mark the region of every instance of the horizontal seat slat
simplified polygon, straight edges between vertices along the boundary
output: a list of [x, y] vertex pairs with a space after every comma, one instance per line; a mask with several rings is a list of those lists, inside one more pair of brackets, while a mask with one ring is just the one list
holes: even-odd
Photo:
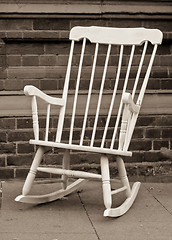
[[103, 154], [109, 154], [123, 156], [132, 156], [132, 152], [128, 151], [124, 151], [115, 149], [103, 148], [97, 147], [93, 147], [74, 144], [61, 143], [49, 141], [35, 140], [30, 140], [30, 142], [28, 143], [32, 144], [42, 146], [54, 147], [59, 148], [72, 150], [81, 151], [91, 152]]

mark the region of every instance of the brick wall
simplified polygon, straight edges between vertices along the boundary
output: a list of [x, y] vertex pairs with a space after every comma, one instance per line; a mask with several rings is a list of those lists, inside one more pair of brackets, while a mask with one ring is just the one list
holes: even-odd
[[[119, 12], [110, 11], [114, 5], [107, 4], [106, 9], [98, 13], [95, 10], [90, 13], [91, 9], [87, 0], [82, 4], [87, 4], [87, 10], [81, 11], [83, 5], [79, 4], [75, 11], [70, 13], [60, 12], [55, 14], [51, 12], [39, 12], [33, 13], [29, 9], [26, 15], [26, 9], [21, 12], [20, 7], [13, 12], [12, 10], [7, 11], [4, 5], [1, 9], [0, 20], [0, 36], [1, 40], [0, 45], [0, 145], [0, 178], [4, 179], [9, 178], [25, 178], [34, 155], [35, 147], [28, 144], [28, 140], [33, 137], [31, 113], [29, 100], [23, 95], [23, 89], [26, 84], [32, 84], [49, 94], [57, 96], [61, 94], [63, 86], [63, 78], [65, 73], [70, 44], [68, 40], [69, 30], [74, 26], [78, 25], [87, 26], [94, 25], [116, 27], [139, 27], [158, 28], [163, 31], [164, 37], [163, 44], [159, 47], [152, 72], [142, 110], [138, 120], [130, 147], [133, 152], [133, 158], [125, 158], [127, 166], [129, 171], [129, 175], [133, 177], [138, 176], [144, 180], [151, 179], [161, 179], [162, 182], [171, 177], [171, 162], [163, 157], [160, 152], [160, 147], [166, 147], [172, 150], [172, 106], [171, 108], [172, 93], [172, 18], [169, 14], [172, 8], [170, 1], [163, 4], [166, 9], [161, 10], [163, 0], [151, 6], [152, 11], [146, 12], [145, 7], [151, 4], [143, 0], [141, 5], [135, 3], [135, 14], [132, 10], [124, 13], [122, 9], [122, 3], [131, 5], [126, 1], [122, 1]], [[88, 169], [88, 171], [100, 171], [98, 154], [72, 153], [72, 167], [76, 169]], [[60, 164], [62, 157], [61, 151], [47, 149], [47, 152], [41, 164], [56, 165]], [[51, 127], [53, 134], [55, 131], [57, 120], [54, 114], [51, 120]], [[45, 124], [45, 117], [41, 115], [40, 123], [42, 135]], [[69, 133], [69, 122], [66, 118], [65, 129], [65, 134]], [[42, 173], [37, 177], [54, 177], [47, 174]], [[91, 55], [88, 54], [86, 65], [89, 65]], [[111, 162], [112, 168], [114, 165], [112, 156]], [[92, 116], [90, 116], [90, 124], [92, 121]], [[101, 60], [97, 64], [102, 65]], [[74, 133], [77, 135], [78, 128]], [[89, 127], [87, 133], [89, 138]], [[71, 10], [73, 6], [71, 0]], [[100, 4], [98, 0], [95, 4]], [[119, 7], [117, 2], [115, 7]], [[101, 125], [99, 130], [101, 133]]]

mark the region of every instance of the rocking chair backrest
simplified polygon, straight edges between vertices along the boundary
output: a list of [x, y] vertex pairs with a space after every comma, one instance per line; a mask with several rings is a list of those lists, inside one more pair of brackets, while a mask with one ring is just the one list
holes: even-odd
[[[74, 27], [70, 33], [71, 46], [63, 94], [64, 106], [61, 107], [57, 130], [56, 142], [61, 142], [62, 135], [67, 102], [68, 101], [72, 109], [71, 116], [71, 123], [68, 143], [73, 145], [73, 137], [76, 115], [77, 117], [77, 107], [79, 103], [83, 114], [82, 121], [82, 127], [78, 144], [82, 146], [85, 145], [86, 129], [90, 109], [96, 101], [96, 108], [94, 113], [90, 113], [94, 116], [94, 123], [92, 124], [91, 135], [89, 143], [91, 147], [98, 146], [96, 139], [97, 128], [101, 112], [106, 113], [104, 125], [100, 125], [102, 133], [99, 147], [112, 149], [116, 148], [127, 151], [132, 136], [139, 111], [144, 95], [157, 49], [157, 45], [162, 43], [162, 35], [161, 31], [155, 29], [135, 28], [117, 28], [95, 27]], [[79, 63], [73, 69], [73, 57], [76, 43], [82, 40], [82, 44]], [[74, 98], [69, 97], [69, 86], [72, 75], [77, 68]], [[137, 106], [137, 111], [130, 112], [129, 106], [123, 114], [124, 105], [126, 97], [133, 100]], [[92, 67], [84, 66], [84, 59], [89, 55], [84, 53], [92, 50], [91, 44], [94, 45], [94, 50]], [[99, 50], [106, 50], [106, 54], [103, 71], [96, 65], [102, 55]], [[89, 80], [88, 89], [82, 89], [82, 83], [86, 79], [88, 69], [91, 69]], [[94, 89], [96, 74], [98, 74], [98, 79], [100, 84], [99, 91]], [[106, 137], [111, 133], [111, 139]], [[115, 65], [113, 59], [117, 60]], [[148, 45], [154, 46], [151, 49]], [[80, 102], [85, 98], [85, 102]], [[99, 76], [102, 71], [102, 77]], [[108, 80], [111, 84], [107, 84]]]

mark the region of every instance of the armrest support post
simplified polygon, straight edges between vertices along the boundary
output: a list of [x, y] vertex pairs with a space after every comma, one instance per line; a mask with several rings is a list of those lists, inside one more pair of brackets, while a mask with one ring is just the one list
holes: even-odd
[[33, 96], [32, 101], [32, 114], [33, 124], [33, 128], [35, 139], [35, 140], [39, 140], [39, 127], [38, 114], [37, 105], [37, 101], [35, 96]]

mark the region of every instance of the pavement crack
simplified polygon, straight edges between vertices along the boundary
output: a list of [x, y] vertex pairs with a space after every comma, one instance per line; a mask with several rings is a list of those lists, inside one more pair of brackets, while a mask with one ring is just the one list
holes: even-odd
[[171, 215], [172, 215], [172, 211], [171, 213], [162, 203], [159, 199], [154, 196], [150, 189], [145, 186], [145, 187], [148, 191], [159, 204]]
[[84, 204], [82, 200], [79, 192], [78, 191], [78, 196], [84, 210], [86, 214], [93, 229], [96, 235], [98, 240], [100, 240], [100, 238], [96, 229], [90, 217]]

